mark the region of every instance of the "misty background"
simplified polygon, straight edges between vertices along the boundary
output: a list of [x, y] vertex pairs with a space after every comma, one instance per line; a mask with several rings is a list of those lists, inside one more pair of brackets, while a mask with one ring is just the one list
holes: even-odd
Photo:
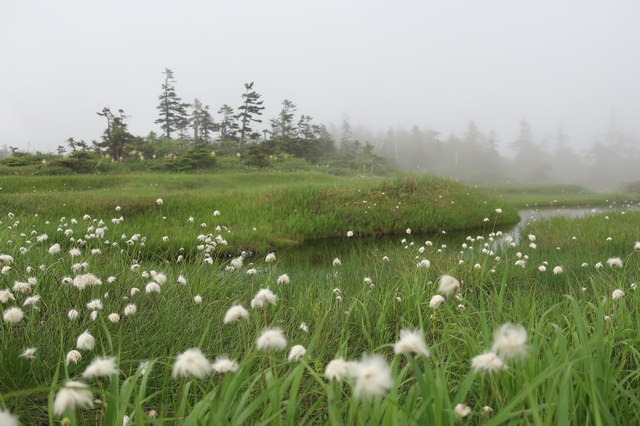
[[71, 137], [88, 142], [102, 138], [105, 120], [96, 114], [106, 107], [125, 110], [129, 133], [142, 136], [161, 131], [156, 110], [166, 67], [174, 71], [176, 93], [186, 103], [198, 99], [210, 107], [215, 121], [221, 105], [240, 106], [246, 83], [253, 81], [265, 108], [255, 130], [266, 138], [273, 129], [269, 119], [277, 118], [286, 98], [295, 104], [297, 115], [306, 114], [332, 134], [336, 150], [363, 149], [367, 144], [393, 164], [415, 171], [440, 174], [471, 182], [500, 181], [579, 182], [592, 187], [607, 188], [640, 179], [636, 165], [640, 157], [639, 116], [640, 111], [639, 2], [619, 0], [608, 1], [405, 1], [248, 1], [226, 2], [115, 1], [104, 3], [65, 1], [3, 2], [0, 11], [3, 66], [0, 70], [0, 148], [13, 147], [25, 152], [52, 152]]

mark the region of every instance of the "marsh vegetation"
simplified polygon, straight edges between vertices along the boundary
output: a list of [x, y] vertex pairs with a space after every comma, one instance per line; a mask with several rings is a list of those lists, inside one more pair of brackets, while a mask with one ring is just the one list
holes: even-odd
[[[26, 423], [54, 423], [65, 417], [73, 424], [395, 424], [632, 424], [640, 422], [638, 303], [640, 213], [624, 209], [574, 220], [565, 218], [531, 222], [517, 243], [501, 232], [519, 217], [508, 201], [452, 182], [431, 177], [390, 180], [266, 174], [216, 177], [166, 176], [88, 177], [77, 181], [18, 177], [2, 181], [0, 300], [2, 304], [0, 406]], [[336, 255], [330, 249], [300, 257], [284, 245], [326, 237], [347, 248]], [[391, 234], [392, 243], [365, 242], [365, 235]], [[455, 245], [444, 237], [455, 230], [469, 234]]]

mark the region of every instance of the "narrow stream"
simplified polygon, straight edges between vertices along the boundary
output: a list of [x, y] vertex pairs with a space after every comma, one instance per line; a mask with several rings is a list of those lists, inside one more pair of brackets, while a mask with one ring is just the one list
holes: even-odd
[[514, 242], [519, 243], [521, 229], [528, 224], [535, 221], [558, 216], [574, 218], [610, 212], [640, 210], [640, 205], [623, 206], [576, 208], [545, 208], [525, 209], [518, 211], [521, 219], [519, 223], [502, 228], [493, 230], [489, 227], [450, 233], [399, 235], [379, 237], [361, 237], [324, 239], [305, 242], [298, 245], [279, 250], [278, 257], [285, 257], [290, 261], [307, 263], [311, 266], [330, 266], [333, 259], [338, 258], [343, 262], [353, 260], [352, 257], [360, 255], [365, 250], [373, 253], [381, 258], [394, 252], [399, 248], [419, 247], [431, 244], [430, 252], [443, 246], [447, 248], [458, 247], [465, 243], [468, 236], [474, 238], [481, 236], [488, 238], [491, 232], [501, 231], [503, 239], [511, 236]]

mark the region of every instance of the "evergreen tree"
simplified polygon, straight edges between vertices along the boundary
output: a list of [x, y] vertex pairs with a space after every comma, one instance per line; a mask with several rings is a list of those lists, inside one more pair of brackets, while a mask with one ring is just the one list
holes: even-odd
[[289, 138], [294, 137], [294, 131], [295, 129], [293, 124], [294, 113], [298, 107], [290, 101], [286, 99], [282, 103], [283, 107], [279, 115], [278, 121], [280, 128], [280, 137], [284, 140]]
[[525, 182], [540, 183], [548, 183], [552, 169], [550, 160], [551, 156], [539, 146], [534, 143], [532, 128], [524, 118], [520, 123], [520, 130], [518, 139], [510, 144], [510, 148], [514, 149], [516, 152], [513, 164], [514, 168], [513, 175]]
[[223, 114], [222, 120], [218, 126], [218, 130], [220, 131], [220, 140], [223, 141], [230, 139], [235, 139], [235, 136], [239, 127], [237, 123], [233, 108], [226, 104], [218, 110], [218, 114]]
[[192, 106], [193, 110], [190, 118], [190, 122], [193, 130], [193, 140], [194, 144], [205, 143], [209, 142], [211, 133], [219, 129], [213, 119], [213, 118], [209, 112], [209, 106], [203, 106], [201, 102], [196, 98]]
[[343, 117], [341, 131], [341, 143], [340, 150], [344, 153], [348, 155], [352, 150], [353, 138], [353, 130], [350, 123], [350, 119], [347, 113], [343, 113]]
[[266, 167], [270, 165], [270, 159], [264, 146], [256, 143], [252, 143], [247, 146], [247, 151], [245, 157], [245, 163], [247, 166], [258, 167]]
[[520, 133], [518, 139], [510, 144], [509, 147], [516, 151], [527, 150], [530, 146], [534, 144], [533, 139], [533, 135], [530, 124], [523, 118], [520, 123]]
[[[122, 109], [118, 109], [118, 115], [114, 115], [108, 107], [104, 107], [102, 111], [97, 113], [100, 116], [107, 118], [107, 127], [104, 132], [101, 143], [93, 142], [97, 148], [106, 149], [108, 153], [114, 161], [119, 161], [122, 159], [123, 149], [126, 144], [134, 140], [134, 137], [128, 131], [125, 121], [127, 117]], [[76, 141], [76, 147], [78, 144]]]
[[170, 69], [166, 68], [164, 74], [166, 75], [164, 84], [162, 86], [162, 93], [159, 97], [160, 103], [157, 108], [160, 113], [160, 117], [154, 122], [160, 124], [167, 138], [171, 139], [171, 133], [178, 131], [184, 131], [189, 122], [187, 115], [186, 109], [190, 104], [182, 103], [180, 98], [176, 95], [174, 84], [173, 73]]
[[311, 124], [311, 121], [314, 119], [310, 116], [302, 114], [300, 118], [297, 125], [297, 129], [300, 136], [305, 139], [314, 139], [318, 137], [320, 129], [318, 125]]
[[[67, 143], [67, 144], [70, 148], [72, 153], [76, 151], [76, 147], [77, 143], [73, 137], [71, 137], [66, 141]], [[99, 113], [98, 113], [99, 115], [101, 114]]]
[[89, 151], [89, 147], [87, 143], [83, 140], [80, 140], [80, 141], [76, 143], [76, 146], [81, 150], [79, 151], [85, 152]]
[[254, 117], [257, 116], [262, 115], [262, 110], [264, 110], [263, 101], [259, 101], [261, 95], [253, 90], [253, 82], [250, 83], [245, 83], [245, 93], [241, 96], [244, 100], [243, 104], [238, 109], [240, 110], [238, 117], [240, 124], [240, 137], [238, 145], [240, 147], [243, 145], [247, 138], [252, 139], [257, 139], [261, 136], [258, 132], [254, 132], [250, 125], [253, 122], [261, 123], [263, 121]]

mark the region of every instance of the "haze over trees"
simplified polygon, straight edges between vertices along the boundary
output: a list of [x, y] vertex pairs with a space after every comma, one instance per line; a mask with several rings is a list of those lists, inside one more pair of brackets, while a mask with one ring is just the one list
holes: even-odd
[[[166, 68], [157, 105], [159, 133], [152, 132], [145, 136], [134, 136], [128, 130], [127, 117], [121, 108], [115, 114], [108, 106], [96, 114], [106, 119], [106, 126], [100, 141], [85, 142], [72, 137], [57, 147], [55, 154], [31, 154], [7, 145], [0, 147], [0, 166], [24, 166], [44, 161], [48, 169], [42, 172], [89, 172], [109, 168], [105, 162], [125, 164], [136, 170], [195, 170], [215, 167], [219, 158], [234, 158], [234, 167], [265, 168], [287, 161], [289, 170], [323, 166], [330, 170], [339, 169], [349, 173], [365, 173], [384, 174], [395, 168], [450, 177], [468, 183], [575, 183], [598, 189], [612, 189], [639, 180], [640, 140], [637, 135], [627, 133], [612, 121], [609, 127], [596, 136], [588, 149], [581, 152], [574, 151], [564, 125], [560, 123], [554, 135], [539, 135], [525, 117], [520, 121], [517, 135], [502, 135], [503, 141], [492, 129], [480, 129], [473, 120], [469, 120], [463, 133], [443, 135], [436, 129], [413, 126], [408, 129], [399, 127], [376, 131], [360, 126], [354, 126], [346, 112], [339, 126], [315, 123], [311, 116], [299, 111], [293, 100], [284, 98], [277, 114], [260, 127], [264, 110], [262, 96], [252, 82], [245, 83], [236, 107], [225, 103], [212, 114], [210, 106], [195, 98], [192, 103], [182, 102], [173, 70]], [[500, 145], [509, 147], [507, 156], [499, 151]]]

